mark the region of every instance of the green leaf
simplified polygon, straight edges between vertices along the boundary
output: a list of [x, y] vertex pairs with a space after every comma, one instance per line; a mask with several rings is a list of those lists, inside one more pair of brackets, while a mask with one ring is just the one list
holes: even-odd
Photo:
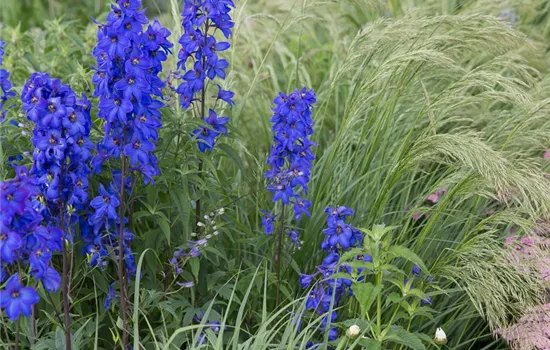
[[362, 315], [366, 315], [370, 308], [372, 304], [375, 300], [381, 290], [381, 286], [376, 286], [369, 282], [365, 283], [360, 283], [352, 285], [352, 290], [356, 299], [357, 299], [361, 307], [362, 311]]
[[380, 350], [381, 348], [381, 342], [377, 340], [373, 339], [366, 338], [362, 338], [358, 341], [358, 345], [362, 346], [363, 349], [374, 350]]
[[117, 318], [116, 325], [118, 328], [122, 330], [123, 328], [123, 321], [120, 317], [119, 315]]
[[187, 264], [188, 263], [190, 265], [191, 271], [196, 280], [197, 278], [198, 280], [200, 265], [199, 259], [195, 258], [188, 260]]
[[339, 260], [340, 263], [352, 258], [354, 258], [358, 255], [364, 254], [363, 250], [358, 248], [352, 248], [352, 249], [342, 254]]
[[157, 221], [166, 239], [168, 245], [170, 245], [170, 243], [171, 231], [170, 226], [165, 216], [162, 216], [158, 215], [158, 219]]
[[384, 340], [392, 341], [392, 342], [404, 345], [415, 350], [425, 350], [426, 348], [419, 337], [415, 334], [409, 332], [401, 327], [396, 326], [392, 326], [391, 328], [385, 336]]
[[388, 250], [388, 254], [390, 254], [396, 257], [404, 258], [405, 259], [419, 266], [423, 272], [428, 272], [428, 270], [425, 265], [423, 261], [411, 250], [403, 246], [398, 245], [394, 245], [396, 246], [393, 246]]
[[56, 349], [60, 350], [64, 350], [66, 347], [65, 339], [65, 335], [63, 330], [62, 327], [58, 326], [56, 329], [55, 334], [55, 343]]

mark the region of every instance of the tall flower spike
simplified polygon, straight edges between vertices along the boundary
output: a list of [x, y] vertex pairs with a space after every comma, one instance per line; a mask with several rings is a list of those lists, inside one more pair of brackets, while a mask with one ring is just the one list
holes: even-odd
[[[300, 90], [296, 89], [289, 96], [281, 93], [274, 99], [273, 115], [271, 119], [274, 137], [267, 163], [270, 168], [265, 175], [268, 181], [268, 190], [273, 193], [272, 201], [280, 201], [283, 205], [292, 204], [294, 209], [294, 218], [299, 220], [303, 214], [310, 216], [309, 209], [312, 203], [304, 198], [308, 193], [312, 162], [315, 158], [311, 148], [316, 144], [308, 139], [313, 132], [312, 108], [316, 100], [314, 90], [308, 90], [304, 87]], [[265, 233], [269, 234], [273, 231], [271, 214], [263, 210], [265, 217], [262, 221]]]
[[[100, 98], [98, 117], [104, 120], [105, 137], [97, 145], [97, 153], [91, 163], [94, 172], [100, 173], [104, 162], [114, 159], [128, 158], [126, 169], [121, 169], [125, 174], [123, 180], [121, 171], [112, 171], [113, 182], [108, 186], [100, 186], [100, 195], [91, 201], [91, 206], [94, 210], [88, 222], [80, 221], [85, 243], [84, 252], [88, 255], [90, 266], [106, 267], [107, 262], [108, 251], [114, 251], [118, 256], [118, 233], [121, 228], [119, 222], [125, 222], [125, 218], [119, 218], [117, 211], [124, 198], [120, 198], [121, 185], [124, 181], [126, 194], [131, 192], [131, 178], [128, 174], [142, 174], [145, 184], [154, 182], [153, 177], [160, 174], [156, 157], [153, 153], [158, 136], [158, 130], [162, 126], [160, 109], [164, 107], [162, 89], [166, 84], [158, 77], [173, 45], [167, 39], [171, 33], [156, 20], [150, 23], [145, 14], [145, 9], [141, 9], [141, 0], [119, 0], [112, 5], [105, 24], [99, 24], [97, 37], [98, 41], [93, 53], [97, 63], [93, 80], [96, 86], [94, 96]], [[123, 233], [122, 248], [127, 271], [131, 275], [135, 269], [130, 247], [134, 235], [122, 227]]]
[[[182, 15], [183, 34], [178, 41], [181, 46], [178, 56], [178, 68], [182, 70], [182, 81], [176, 90], [179, 95], [182, 108], [187, 109], [195, 103], [200, 102], [201, 106], [201, 116], [204, 126], [193, 131], [191, 135], [197, 138], [200, 151], [205, 152], [214, 148], [217, 138], [222, 134], [227, 134], [226, 124], [230, 120], [226, 117], [219, 117], [213, 109], [209, 109], [207, 116], [205, 112], [208, 82], [214, 80], [218, 77], [223, 80], [226, 76], [226, 68], [230, 65], [227, 60], [219, 57], [218, 53], [229, 49], [229, 42], [218, 41], [213, 34], [218, 30], [228, 39], [232, 34], [231, 30], [234, 25], [229, 14], [234, 4], [232, 0], [185, 0]], [[219, 84], [218, 89], [214, 102], [221, 101], [233, 106], [234, 92], [223, 90]]]
[[33, 166], [30, 173], [36, 177], [49, 208], [45, 213], [52, 220], [52, 224], [58, 224], [56, 216], [59, 210], [60, 203], [72, 206], [77, 210], [82, 210], [86, 206], [88, 199], [88, 175], [90, 170], [87, 164], [91, 157], [91, 150], [93, 146], [89, 138], [91, 128], [90, 103], [84, 94], [80, 100], [69, 86], [62, 84], [60, 80], [51, 78], [47, 73], [34, 73], [24, 86], [22, 93], [23, 110], [27, 112], [27, 117], [35, 126], [33, 132], [32, 141], [35, 147], [33, 154]]
[[4, 105], [8, 99], [17, 95], [13, 89], [13, 84], [9, 79], [11, 74], [6, 70], [1, 67], [3, 67], [4, 47], [5, 44], [4, 41], [0, 40], [0, 101], [0, 122], [2, 122], [11, 106], [7, 108], [4, 108]]

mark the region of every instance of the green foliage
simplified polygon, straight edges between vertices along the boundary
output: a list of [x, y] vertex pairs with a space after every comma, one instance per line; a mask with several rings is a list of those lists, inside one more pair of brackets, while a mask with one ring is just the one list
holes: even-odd
[[[140, 188], [136, 192], [132, 222], [139, 271], [130, 290], [133, 349], [202, 348], [195, 343], [202, 332], [206, 333], [206, 348], [257, 349], [301, 349], [314, 338], [323, 316], [305, 312], [308, 291], [299, 288], [299, 273], [312, 273], [321, 260], [326, 205], [345, 205], [356, 210], [354, 225], [365, 228], [365, 245], [342, 257], [355, 271], [354, 293], [339, 310], [338, 328], [341, 339], [335, 346], [375, 349], [434, 348], [433, 335], [437, 327], [445, 328], [449, 349], [479, 349], [503, 346], [491, 336], [494, 329], [505, 326], [545, 298], [545, 287], [538, 276], [520, 271], [510, 264], [502, 242], [513, 228], [525, 233], [550, 211], [550, 184], [544, 175], [548, 168], [541, 155], [548, 146], [550, 90], [546, 48], [550, 25], [548, 1], [476, 1], [427, 0], [405, 1], [240, 1], [233, 16], [236, 22], [229, 58], [232, 67], [225, 86], [235, 92], [236, 107], [223, 112], [231, 117], [229, 136], [209, 158], [200, 153], [189, 134], [196, 124], [190, 113], [181, 112], [175, 95], [169, 92], [157, 154], [162, 172], [155, 187]], [[282, 305], [275, 305], [276, 277], [271, 266], [273, 240], [262, 233], [259, 213], [271, 200], [264, 183], [265, 162], [272, 138], [269, 121], [271, 101], [278, 92], [304, 85], [315, 89], [319, 99], [314, 113], [316, 153], [311, 185], [312, 215], [297, 224], [305, 243], [300, 251], [286, 244], [283, 257]], [[0, 3], [0, 38], [6, 41], [5, 64], [19, 93], [31, 72], [44, 71], [70, 85], [77, 92], [92, 96], [91, 69], [95, 30], [88, 17], [106, 12], [106, 2], [89, 0], [79, 7], [57, 2], [7, 0]], [[117, 313], [101, 306], [116, 271], [89, 270], [79, 242], [75, 244], [71, 312], [74, 349], [113, 349], [120, 341]], [[20, 323], [22, 344], [33, 344], [31, 349], [64, 349], [59, 296], [40, 290], [41, 298], [35, 325], [26, 319]], [[206, 213], [224, 207], [226, 213], [218, 220], [219, 236], [211, 240], [201, 259], [188, 260], [183, 276], [176, 277], [167, 263], [173, 252], [192, 238], [195, 202], [200, 198]], [[5, 158], [27, 151], [31, 145], [21, 129], [4, 122], [0, 127], [0, 180], [13, 176]], [[174, 43], [181, 33], [178, 1], [158, 2], [161, 21], [171, 29]], [[7, 347], [17, 327], [2, 316], [0, 344]], [[435, 283], [410, 278], [412, 265], [419, 265], [424, 276], [433, 276]], [[496, 16], [506, 9], [514, 9], [519, 21], [514, 25]], [[447, 191], [435, 205], [425, 198], [445, 186]], [[345, 336], [345, 330], [356, 323], [362, 335], [354, 339]], [[24, 123], [19, 105], [7, 117]], [[206, 321], [220, 321], [219, 335], [212, 331]], [[358, 254], [370, 254], [374, 262], [352, 260]], [[195, 281], [194, 288], [179, 288], [176, 281]], [[202, 158], [206, 176], [200, 177], [195, 164]], [[101, 138], [101, 126], [95, 118], [94, 140]], [[165, 71], [176, 70], [173, 56], [166, 64]], [[192, 320], [201, 311], [205, 315], [200, 323]], [[433, 302], [428, 306], [420, 304], [429, 295]], [[100, 179], [93, 178], [90, 187], [96, 189]], [[298, 329], [298, 318], [303, 312], [302, 326]]]

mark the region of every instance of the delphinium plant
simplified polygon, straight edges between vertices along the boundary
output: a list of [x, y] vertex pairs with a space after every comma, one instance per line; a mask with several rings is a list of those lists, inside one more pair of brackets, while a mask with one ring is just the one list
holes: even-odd
[[[300, 90], [296, 89], [288, 95], [281, 93], [275, 98], [272, 119], [273, 141], [267, 161], [270, 168], [265, 174], [268, 184], [268, 190], [273, 193], [272, 201], [280, 204], [278, 215], [263, 210], [262, 224], [266, 235], [270, 235], [274, 232], [276, 219], [279, 215], [279, 226], [277, 230], [277, 241], [274, 256], [274, 266], [277, 272], [277, 305], [279, 302], [279, 294], [281, 279], [281, 269], [283, 242], [283, 236], [285, 231], [297, 248], [301, 245], [298, 231], [288, 225], [286, 216], [298, 221], [304, 214], [310, 216], [311, 201], [304, 198], [308, 193], [312, 162], [315, 158], [312, 148], [316, 144], [308, 138], [314, 133], [313, 127], [312, 110], [316, 97], [313, 90], [308, 90], [304, 87]], [[287, 213], [287, 208], [292, 205], [293, 213]]]
[[[77, 215], [86, 207], [88, 200], [88, 175], [90, 170], [87, 164], [90, 158], [93, 145], [89, 139], [91, 127], [91, 105], [84, 94], [80, 100], [69, 86], [62, 84], [60, 80], [51, 78], [46, 73], [34, 73], [24, 86], [21, 97], [23, 110], [27, 113], [27, 119], [34, 123], [32, 141], [34, 145], [33, 164], [30, 173], [36, 177], [41, 193], [40, 197], [44, 206], [43, 216], [49, 227], [57, 227], [60, 231], [58, 244], [62, 254], [62, 293], [66, 342], [67, 349], [71, 349], [70, 316], [70, 292], [72, 271], [69, 271], [72, 247], [76, 233], [72, 228], [77, 221]], [[40, 253], [40, 263], [46, 266], [51, 258], [51, 254]]]
[[[395, 228], [377, 224], [372, 230], [355, 228], [346, 222], [346, 218], [353, 214], [353, 210], [342, 206], [335, 208], [327, 208], [327, 228], [323, 231], [327, 236], [320, 247], [328, 253], [314, 274], [305, 274], [300, 277], [302, 288], [311, 288], [306, 304], [306, 309], [314, 311], [321, 316], [320, 329], [323, 341], [335, 341], [344, 334], [338, 331], [338, 327], [347, 326], [346, 339], [337, 340], [352, 346], [378, 347], [385, 342], [393, 342], [417, 348], [418, 345], [423, 348], [422, 341], [433, 342], [428, 335], [415, 333], [410, 329], [413, 319], [417, 317], [430, 317], [431, 310], [423, 305], [432, 303], [432, 298], [423, 291], [429, 289], [437, 290], [433, 277], [425, 274], [426, 268], [422, 261], [410, 250], [402, 246], [392, 244], [392, 232]], [[393, 261], [397, 258], [414, 263], [411, 273], [407, 273]], [[408, 328], [402, 327], [396, 317], [401, 312], [401, 317], [408, 321]], [[320, 345], [311, 340], [307, 346], [314, 348]], [[384, 312], [389, 307], [390, 313]], [[303, 314], [300, 319], [305, 319]]]
[[[99, 24], [96, 47], [92, 50], [97, 62], [93, 81], [96, 86], [94, 96], [99, 98], [98, 117], [103, 120], [104, 138], [96, 145], [97, 154], [91, 162], [94, 172], [99, 173], [105, 168], [113, 180], [108, 186], [100, 185], [99, 195], [90, 202], [92, 210], [88, 222], [83, 221], [83, 238], [86, 244], [85, 251], [91, 255], [91, 265], [105, 268], [108, 258], [114, 260], [117, 267], [120, 308], [120, 316], [122, 320], [122, 343], [125, 349], [128, 345], [128, 280], [135, 272], [135, 263], [130, 244], [134, 237], [127, 215], [131, 216], [135, 187], [142, 176], [144, 184], [154, 183], [153, 177], [160, 174], [157, 159], [153, 153], [158, 136], [158, 129], [162, 126], [160, 109], [164, 106], [162, 90], [165, 84], [158, 76], [173, 44], [166, 39], [171, 33], [156, 20], [151, 24], [146, 16], [140, 0], [119, 0], [112, 5], [105, 24]], [[109, 302], [116, 294], [112, 284]]]
[[[226, 73], [229, 63], [226, 59], [219, 57], [220, 53], [230, 48], [230, 43], [226, 41], [231, 37], [234, 24], [230, 15], [231, 8], [235, 6], [232, 0], [185, 0], [182, 15], [182, 24], [184, 31], [178, 41], [181, 46], [178, 55], [178, 67], [182, 81], [176, 90], [179, 96], [181, 106], [183, 110], [192, 109], [195, 117], [203, 124], [192, 132], [192, 136], [196, 138], [199, 150], [204, 153], [213, 150], [219, 136], [228, 132], [227, 125], [229, 118], [224, 116], [220, 116], [216, 110], [218, 103], [225, 103], [231, 107], [234, 103], [232, 99], [234, 95], [233, 91], [224, 90], [219, 84], [215, 84], [215, 80], [222, 80], [226, 78]], [[201, 228], [199, 224], [202, 220], [200, 195], [196, 201], [195, 220], [195, 230], [200, 234]], [[198, 165], [199, 176], [203, 177], [203, 160], [199, 158]]]

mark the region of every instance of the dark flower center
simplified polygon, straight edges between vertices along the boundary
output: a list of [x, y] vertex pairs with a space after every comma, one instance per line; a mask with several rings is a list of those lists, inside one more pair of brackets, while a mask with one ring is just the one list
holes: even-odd
[[155, 38], [154, 34], [150, 33], [152, 34], [149, 34], [148, 38], [150, 39], [148, 40], [154, 40]]
[[116, 139], [113, 139], [114, 144], [118, 146], [120, 145], [120, 140], [118, 138], [114, 138]]
[[0, 241], [4, 241], [7, 240], [7, 235], [5, 234], [0, 234]]
[[40, 249], [36, 251], [36, 255], [37, 257], [41, 257], [43, 255], [43, 251], [44, 250]]
[[112, 43], [116, 43], [117, 41], [117, 37], [112, 37], [111, 40]]
[[123, 7], [128, 8], [130, 6], [130, 2], [129, 1], [125, 1], [123, 4]]
[[140, 149], [141, 147], [141, 143], [140, 141], [136, 141], [135, 143], [134, 141], [133, 148], [136, 149]]
[[135, 82], [136, 81], [132, 78], [129, 78], [128, 80], [128, 84], [133, 85]]
[[203, 128], [202, 130], [202, 134], [206, 136], [207, 135], [209, 134], [209, 130], [207, 128]]
[[52, 103], [50, 103], [48, 107], [48, 110], [53, 113], [56, 109], [55, 105]]
[[135, 58], [132, 60], [132, 64], [135, 65], [139, 64], [139, 60], [140, 62], [139, 58]]
[[110, 198], [107, 196], [103, 196], [103, 201], [106, 203], [110, 202]]
[[125, 27], [127, 30], [131, 29], [131, 23], [128, 22], [125, 26]]
[[78, 179], [80, 180], [77, 180], [76, 184], [78, 187], [82, 187], [83, 185], [83, 184], [82, 180]]
[[288, 107], [292, 110], [294, 110], [296, 108], [294, 104], [292, 104]]
[[342, 233], [342, 229], [341, 226], [337, 226], [336, 231], [338, 234]]
[[52, 134], [49, 140], [49, 143], [52, 145], [56, 144], [57, 140], [56, 139]]
[[199, 78], [201, 76], [201, 72], [198, 68], [197, 70], [195, 70], [196, 77]]
[[140, 122], [144, 123], [145, 121], [146, 123], [147, 117], [144, 115], [143, 115], [139, 117]]
[[37, 98], [33, 96], [31, 100], [32, 103], [35, 104], [39, 101], [38, 100]]
[[9, 201], [13, 200], [14, 197], [13, 194], [9, 194], [8, 196], [7, 194], [7, 198]]
[[76, 117], [76, 113], [73, 111], [70, 117], [70, 121], [73, 123], [75, 123], [77, 119]]
[[81, 138], [78, 140], [78, 144], [79, 146], [83, 146], [84, 142], [84, 140], [85, 139]]
[[119, 106], [121, 103], [120, 99], [115, 99], [114, 101], [115, 105]]
[[11, 295], [12, 295], [12, 298], [18, 298], [19, 296], [19, 291], [17, 290], [15, 291], [13, 291]]

